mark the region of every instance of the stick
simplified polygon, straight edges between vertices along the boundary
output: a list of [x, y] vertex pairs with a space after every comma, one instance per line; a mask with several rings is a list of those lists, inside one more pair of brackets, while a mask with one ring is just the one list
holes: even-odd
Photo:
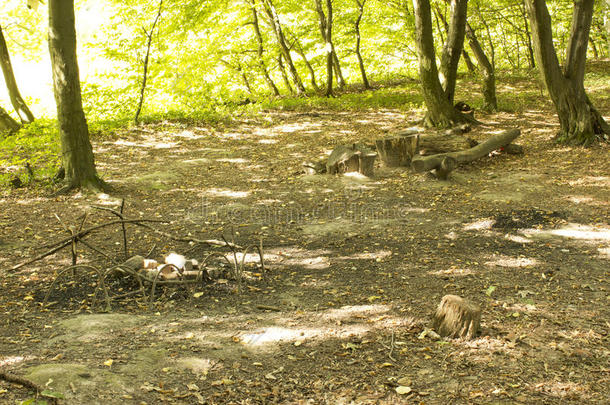
[[[30, 380], [15, 375], [7, 372], [0, 371], [0, 379], [5, 381], [23, 386], [34, 390], [40, 394], [44, 389], [40, 386]], [[44, 397], [52, 404], [57, 404], [57, 398], [49, 397]]]

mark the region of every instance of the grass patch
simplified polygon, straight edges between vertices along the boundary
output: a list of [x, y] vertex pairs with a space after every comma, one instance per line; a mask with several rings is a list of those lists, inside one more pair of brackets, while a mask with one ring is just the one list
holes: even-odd
[[15, 135], [5, 136], [0, 136], [0, 187], [6, 187], [10, 179], [16, 176], [25, 184], [30, 184], [32, 180], [25, 167], [28, 162], [38, 180], [50, 179], [59, 166], [60, 162], [60, 148], [58, 131], [55, 120], [39, 119], [33, 123], [24, 125]]

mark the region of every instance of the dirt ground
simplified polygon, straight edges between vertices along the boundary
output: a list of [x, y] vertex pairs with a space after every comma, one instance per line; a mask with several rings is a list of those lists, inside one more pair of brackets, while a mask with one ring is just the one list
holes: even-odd
[[[141, 127], [95, 143], [98, 170], [116, 191], [111, 195], [74, 195], [50, 198], [43, 189], [6, 191], [0, 198], [0, 370], [24, 377], [67, 397], [59, 403], [79, 404], [238, 403], [356, 404], [539, 403], [610, 403], [609, 273], [610, 269], [610, 146], [606, 144], [587, 149], [557, 146], [552, 139], [559, 126], [547, 103], [543, 109], [514, 114], [478, 115], [486, 124], [468, 134], [479, 141], [507, 127], [520, 127], [524, 156], [496, 154], [456, 169], [448, 181], [437, 181], [429, 175], [377, 165], [375, 177], [303, 175], [301, 163], [329, 153], [335, 145], [351, 142], [372, 143], [414, 117], [394, 110], [372, 110], [367, 112], [275, 111], [213, 127], [169, 124]], [[71, 263], [68, 249], [12, 272], [10, 267], [45, 251], [44, 245], [67, 237], [65, 226], [79, 227], [81, 215], [88, 213], [84, 228], [111, 220], [113, 215], [90, 206], [117, 207], [123, 197], [126, 216], [170, 221], [153, 227], [177, 236], [205, 239], [225, 237], [243, 246], [263, 240], [267, 278], [263, 279], [254, 255], [247, 255], [241, 288], [229, 276], [192, 289], [160, 288], [152, 305], [140, 295], [113, 300], [111, 312], [104, 313], [101, 303], [92, 308], [93, 272], [65, 276], [51, 295], [48, 310], [40, 305], [58, 271]], [[473, 340], [442, 340], [427, 333], [431, 315], [444, 294], [457, 294], [482, 306], [482, 334]], [[141, 228], [128, 227], [129, 252], [159, 259], [172, 250], [196, 258], [227, 249], [177, 242]], [[105, 228], [84, 240], [113, 258], [122, 258], [122, 237], [119, 228]], [[31, 390], [0, 380], [0, 403], [12, 403], [34, 397]], [[103, 269], [112, 266], [108, 259], [79, 244], [79, 261]], [[129, 282], [110, 285], [111, 295], [123, 293], [133, 286]]]

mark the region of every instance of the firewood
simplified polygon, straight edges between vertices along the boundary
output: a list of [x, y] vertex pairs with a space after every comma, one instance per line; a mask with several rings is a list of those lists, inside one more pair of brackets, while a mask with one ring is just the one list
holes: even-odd
[[458, 296], [452, 295], [445, 295], [442, 299], [433, 317], [433, 328], [440, 336], [454, 338], [472, 338], [478, 333], [480, 326], [481, 310], [478, 306], [465, 300]]

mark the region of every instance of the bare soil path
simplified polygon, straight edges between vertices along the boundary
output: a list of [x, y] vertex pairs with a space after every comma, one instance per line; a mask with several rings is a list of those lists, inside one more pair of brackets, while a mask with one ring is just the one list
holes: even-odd
[[[487, 125], [471, 134], [478, 140], [507, 127], [521, 127], [525, 156], [494, 155], [457, 169], [446, 183], [407, 170], [378, 167], [373, 179], [344, 176], [303, 176], [300, 163], [328, 153], [337, 143], [372, 142], [392, 129], [404, 127], [407, 117], [399, 111], [339, 112], [320, 110], [305, 113], [278, 111], [216, 127], [167, 124], [143, 127], [95, 143], [99, 171], [117, 190], [113, 196], [80, 195], [50, 199], [42, 191], [18, 190], [0, 197], [0, 369], [31, 379], [65, 395], [65, 403], [84, 404], [230, 403], [427, 404], [464, 403], [610, 403], [609, 287], [610, 257], [610, 168], [608, 144], [589, 149], [558, 147], [551, 139], [558, 127], [548, 110], [480, 117]], [[65, 288], [48, 311], [39, 307], [55, 272], [71, 261], [67, 251], [11, 273], [5, 269], [41, 251], [39, 246], [67, 235], [55, 215], [71, 226], [89, 211], [89, 226], [111, 218], [91, 209], [91, 205], [115, 206], [125, 197], [128, 216], [169, 219], [163, 230], [204, 239], [234, 234], [236, 242], [244, 245], [263, 237], [270, 278], [263, 280], [252, 266], [240, 291], [231, 279], [185, 293], [167, 288], [150, 308], [145, 300], [134, 298], [113, 303], [113, 313], [104, 314], [89, 306], [92, 298], [73, 293], [92, 281], [82, 278]], [[482, 305], [482, 335], [473, 341], [438, 341], [422, 333], [442, 295], [455, 293]], [[174, 250], [199, 257], [210, 249], [174, 242], [130, 227], [131, 253], [145, 254], [155, 245], [154, 258]], [[112, 255], [121, 256], [119, 231], [96, 234], [88, 240]], [[32, 397], [27, 390], [0, 380], [0, 403]], [[81, 260], [102, 267], [108, 265], [102, 257], [83, 250]], [[398, 386], [408, 387], [401, 396], [395, 391]]]

